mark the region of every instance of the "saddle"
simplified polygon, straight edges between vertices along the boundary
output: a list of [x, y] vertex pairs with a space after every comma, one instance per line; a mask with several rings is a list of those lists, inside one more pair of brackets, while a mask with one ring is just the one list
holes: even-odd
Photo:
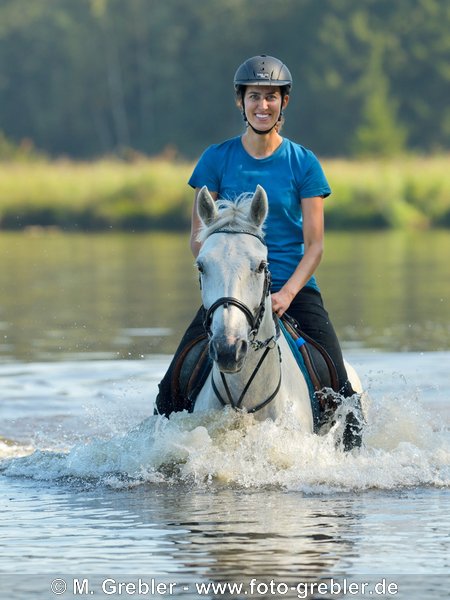
[[209, 355], [208, 340], [206, 332], [189, 341], [180, 353], [174, 366], [171, 383], [172, 395], [179, 410], [187, 410], [192, 413], [194, 407], [195, 401], [209, 374], [212, 367], [212, 361]]
[[[209, 355], [207, 334], [204, 333], [189, 341], [180, 353], [173, 370], [171, 385], [172, 395], [179, 410], [187, 410], [192, 413], [197, 396], [204, 384], [212, 368], [212, 361]], [[322, 389], [327, 388], [338, 392], [338, 379], [335, 366], [330, 356], [323, 347], [301, 331], [296, 319], [284, 314], [281, 320], [285, 329], [294, 341], [300, 353], [320, 405], [321, 412], [329, 407], [329, 399]]]

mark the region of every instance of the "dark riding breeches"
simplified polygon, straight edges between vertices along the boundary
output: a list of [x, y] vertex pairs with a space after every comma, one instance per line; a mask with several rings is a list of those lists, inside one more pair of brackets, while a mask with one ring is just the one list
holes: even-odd
[[[292, 302], [287, 312], [291, 316], [298, 322], [302, 331], [325, 348], [335, 364], [338, 376], [340, 390], [343, 396], [350, 396], [354, 393], [348, 380], [341, 350], [334, 328], [324, 307], [320, 292], [307, 287], [299, 292]], [[205, 309], [201, 307], [190, 324], [179, 345], [164, 377], [159, 385], [159, 393], [156, 400], [156, 412], [167, 416], [172, 412], [184, 410], [183, 398], [174, 397], [172, 390], [172, 377], [177, 358], [189, 342], [205, 333], [204, 325]]]

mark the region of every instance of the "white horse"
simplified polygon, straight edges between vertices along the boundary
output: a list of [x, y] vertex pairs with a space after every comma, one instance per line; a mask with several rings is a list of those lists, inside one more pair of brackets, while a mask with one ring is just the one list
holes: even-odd
[[[267, 194], [259, 185], [253, 197], [243, 197], [234, 202], [215, 203], [205, 186], [200, 191], [198, 197], [198, 213], [203, 224], [199, 239], [203, 243], [197, 260], [203, 304], [206, 310], [206, 326], [210, 340], [210, 354], [213, 360], [213, 368], [196, 400], [194, 412], [228, 405], [254, 413], [257, 419], [275, 418], [289, 411], [304, 431], [313, 432], [313, 417], [308, 385], [284, 336], [279, 334], [279, 327], [272, 313], [267, 253], [262, 229], [268, 210]], [[348, 374], [354, 390], [361, 393], [361, 384], [354, 370], [347, 364]]]

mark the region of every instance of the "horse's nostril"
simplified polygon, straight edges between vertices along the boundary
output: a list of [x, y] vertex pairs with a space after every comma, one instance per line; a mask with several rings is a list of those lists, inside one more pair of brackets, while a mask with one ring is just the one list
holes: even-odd
[[209, 345], [209, 353], [212, 360], [216, 362], [218, 361], [218, 353], [216, 344], [213, 342], [212, 341]]
[[246, 340], [242, 339], [237, 343], [236, 348], [236, 359], [237, 361], [241, 360], [246, 356], [248, 349], [248, 343]]

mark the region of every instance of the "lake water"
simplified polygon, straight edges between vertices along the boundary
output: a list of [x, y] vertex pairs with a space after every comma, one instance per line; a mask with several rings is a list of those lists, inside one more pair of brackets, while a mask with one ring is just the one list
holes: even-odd
[[[0, 234], [0, 410], [0, 599], [13, 600], [85, 596], [107, 597], [260, 598], [446, 598], [450, 587], [450, 298], [450, 232], [329, 234], [319, 281], [347, 357], [357, 369], [370, 396], [364, 449], [347, 455], [335, 449], [332, 438], [303, 435], [287, 420], [261, 423], [226, 411], [199, 416], [181, 414], [170, 420], [152, 416], [152, 404], [159, 381], [180, 336], [199, 303], [197, 283], [185, 236], [154, 234], [67, 235], [37, 231], [19, 234]], [[208, 588], [210, 584], [243, 588]]]

